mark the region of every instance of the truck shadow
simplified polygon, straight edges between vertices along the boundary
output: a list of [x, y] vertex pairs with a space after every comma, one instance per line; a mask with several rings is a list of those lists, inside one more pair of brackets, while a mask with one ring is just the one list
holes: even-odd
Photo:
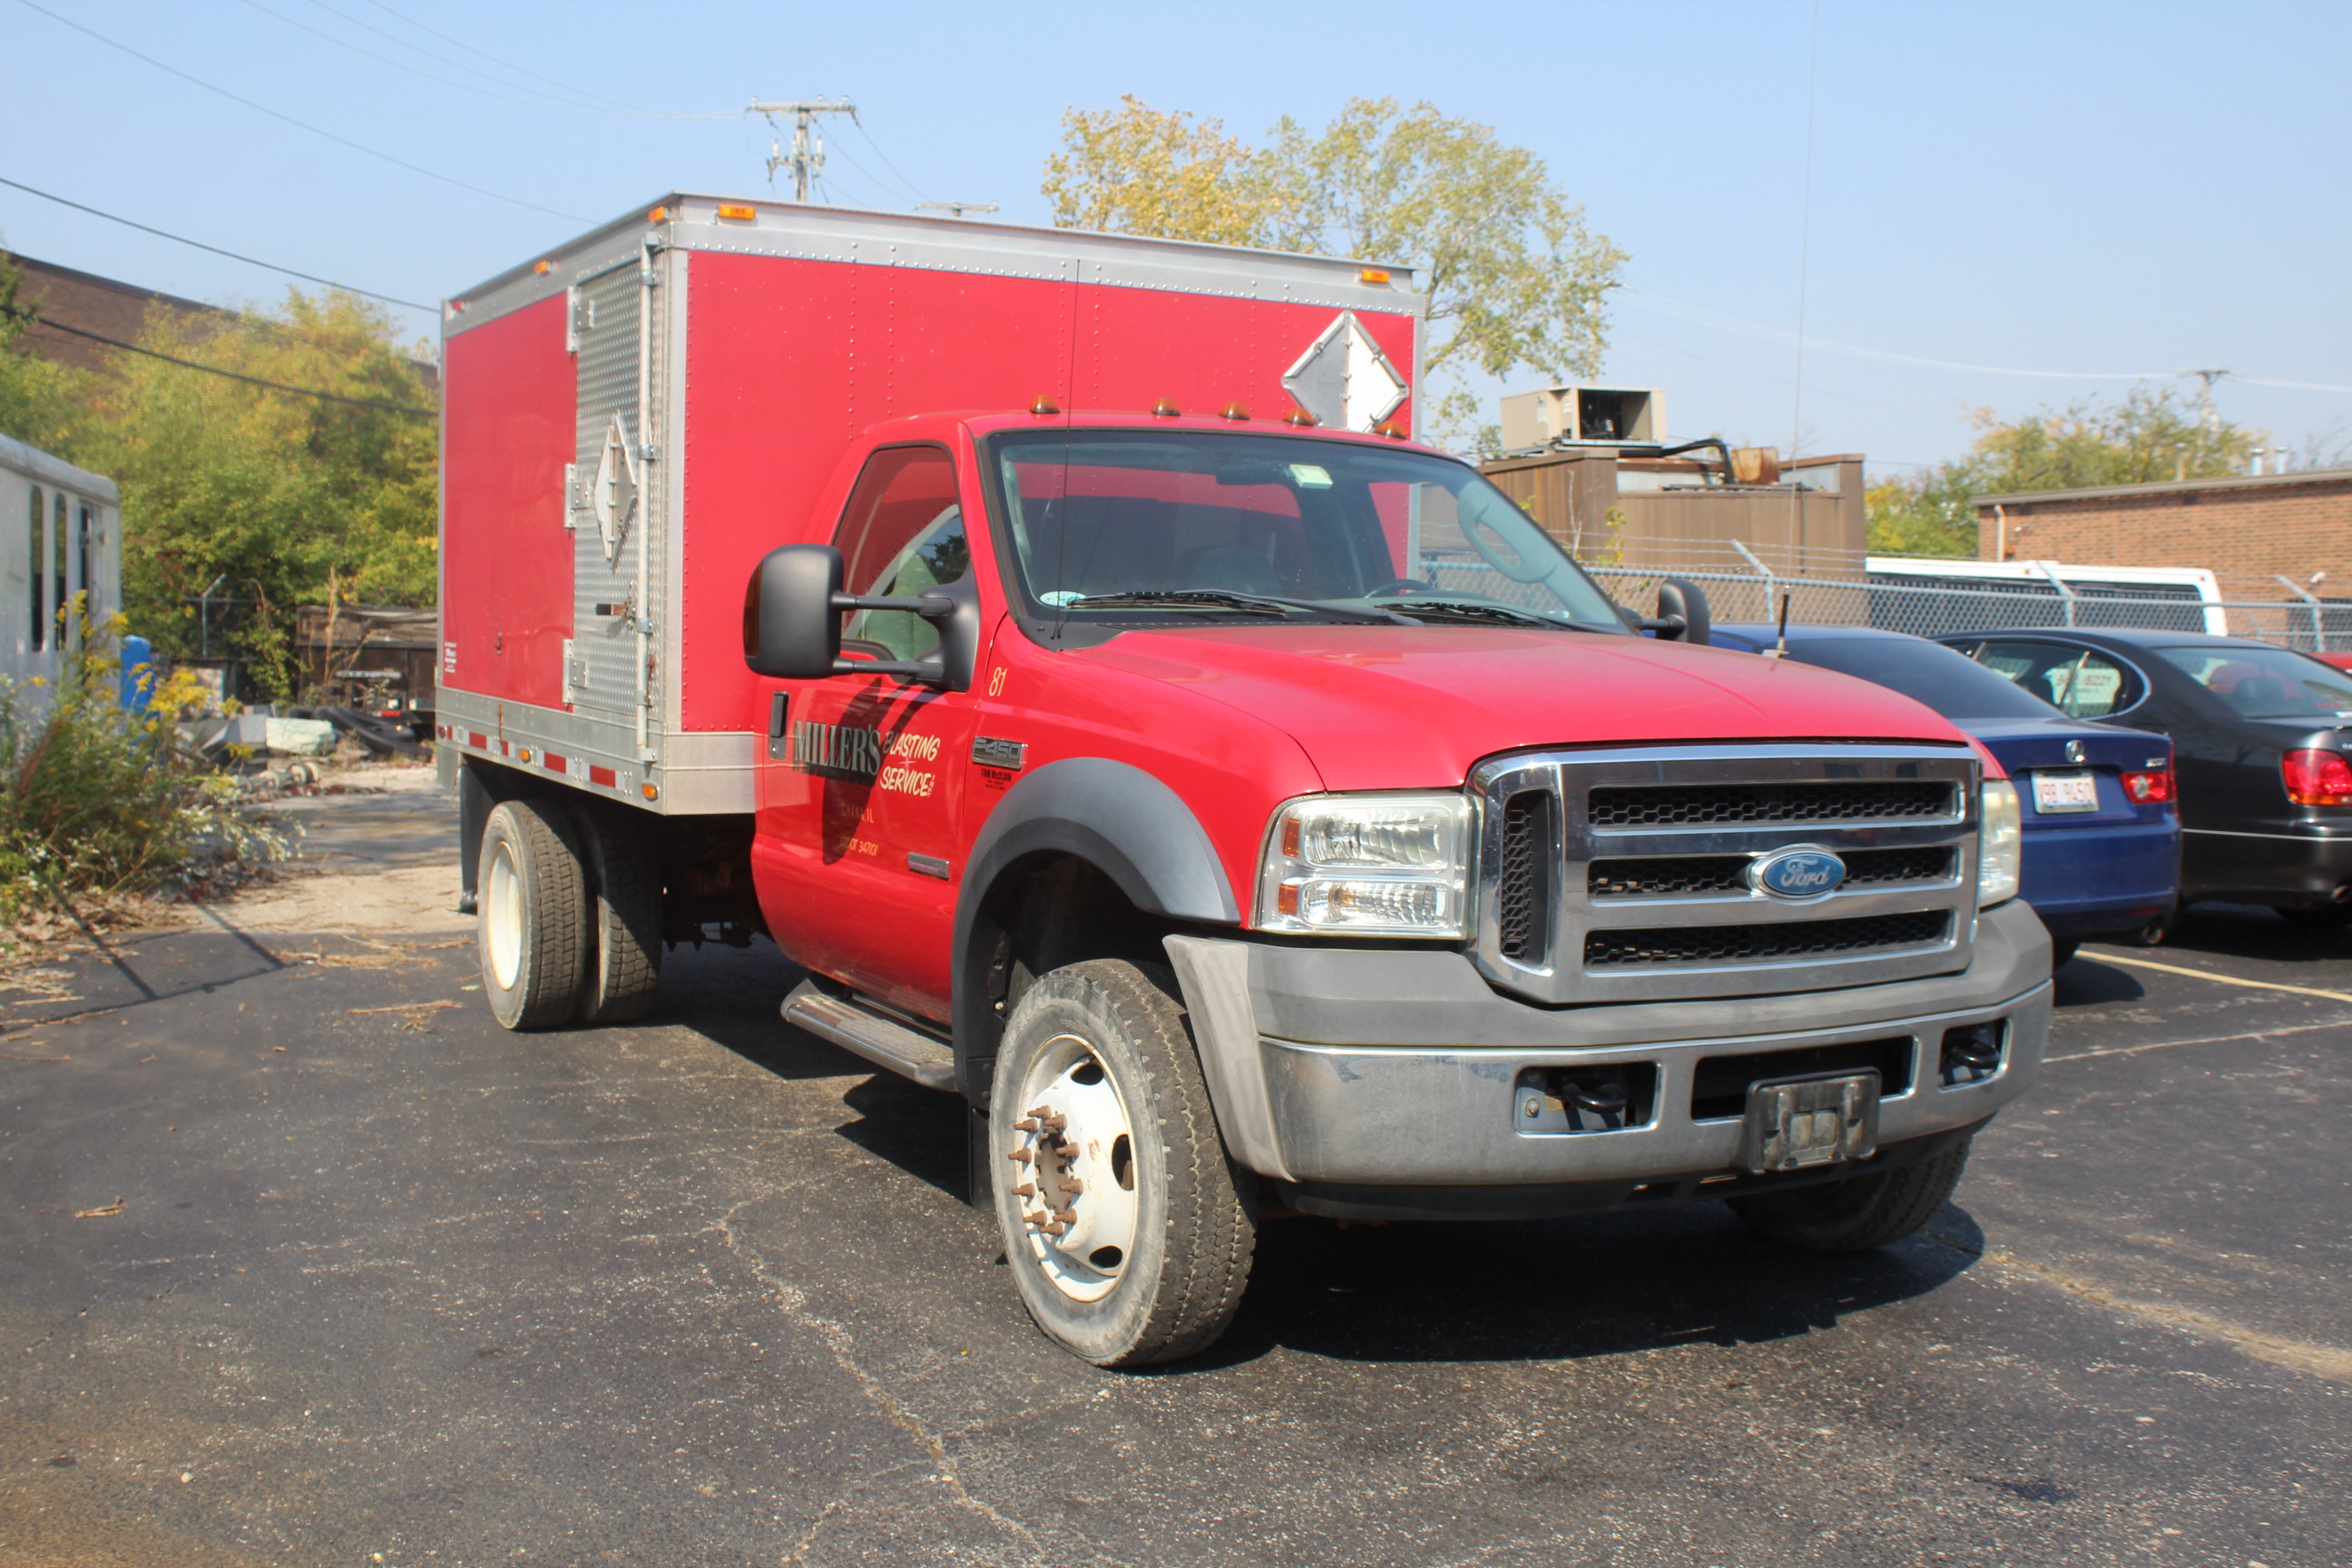
[[1346, 1227], [1321, 1221], [1280, 1221], [1262, 1228], [1256, 1273], [1236, 1323], [1216, 1348], [1172, 1371], [1199, 1370], [1255, 1359], [1279, 1346], [1340, 1360], [1430, 1362], [1583, 1359], [1701, 1344], [1728, 1348], [1835, 1330], [1845, 1317], [1927, 1294], [1974, 1265], [1984, 1241], [1967, 1212], [1948, 1205], [1923, 1233], [1892, 1247], [1844, 1258], [1811, 1255], [1758, 1238], [1722, 1205], [1706, 1202], [1671, 1209], [1538, 1222]]

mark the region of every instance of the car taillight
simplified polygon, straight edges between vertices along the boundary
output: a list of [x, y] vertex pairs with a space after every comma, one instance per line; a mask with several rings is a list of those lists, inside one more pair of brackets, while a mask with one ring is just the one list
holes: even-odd
[[2128, 799], [2137, 804], [2157, 804], [2172, 802], [2178, 798], [2175, 774], [2170, 768], [2155, 770], [2123, 772], [2120, 776], [2121, 784]]
[[2283, 780], [2290, 800], [2298, 805], [2352, 806], [2352, 759], [2333, 750], [2300, 749], [2284, 752], [2282, 760]]

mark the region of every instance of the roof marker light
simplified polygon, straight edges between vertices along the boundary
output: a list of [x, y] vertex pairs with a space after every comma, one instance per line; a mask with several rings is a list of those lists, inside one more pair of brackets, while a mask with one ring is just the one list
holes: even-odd
[[1298, 427], [1312, 427], [1320, 424], [1319, 420], [1312, 414], [1302, 407], [1294, 407], [1289, 414], [1284, 416], [1283, 422]]
[[1154, 417], [1176, 417], [1181, 416], [1181, 410], [1171, 398], [1164, 396], [1157, 401], [1150, 412]]
[[551, 270], [551, 261], [545, 259], [541, 259], [534, 264], [534, 272], [540, 274], [546, 274]]
[[756, 218], [757, 213], [753, 205], [742, 204], [720, 204], [716, 209], [717, 216], [723, 219], [749, 221]]
[[1383, 422], [1376, 427], [1375, 434], [1395, 440], [1403, 440], [1408, 438], [1408, 433], [1405, 427], [1398, 421], [1391, 419]]
[[656, 206], [647, 212], [647, 221], [657, 223], [666, 221], [668, 216], [667, 206]]
[[1250, 416], [1249, 410], [1237, 400], [1225, 404], [1220, 410], [1219, 416], [1229, 421], [1246, 421]]
[[1360, 282], [1370, 285], [1380, 285], [1391, 283], [1391, 273], [1387, 268], [1366, 268], [1360, 270]]
[[1051, 396], [1040, 395], [1034, 402], [1028, 411], [1032, 416], [1044, 416], [1060, 414], [1059, 405]]

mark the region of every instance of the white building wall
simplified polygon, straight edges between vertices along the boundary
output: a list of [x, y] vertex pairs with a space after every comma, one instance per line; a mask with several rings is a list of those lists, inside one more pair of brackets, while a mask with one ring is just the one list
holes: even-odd
[[89, 623], [100, 626], [121, 607], [120, 495], [113, 482], [7, 437], [0, 436], [0, 677], [14, 684], [37, 676], [54, 680], [71, 643], [72, 628], [58, 626], [58, 610], [86, 592]]

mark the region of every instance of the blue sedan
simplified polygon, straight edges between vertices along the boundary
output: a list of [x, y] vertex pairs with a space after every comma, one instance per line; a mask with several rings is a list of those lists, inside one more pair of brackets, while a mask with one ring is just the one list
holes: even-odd
[[[2084, 940], [2154, 932], [2172, 915], [2177, 899], [2181, 845], [2171, 743], [2168, 737], [2074, 719], [1954, 649], [1904, 634], [1853, 627], [1790, 627], [1785, 658], [1854, 676], [1901, 692], [1935, 710], [1991, 751], [2018, 786], [2023, 831], [2021, 895], [2049, 928], [2062, 965]], [[1778, 633], [1770, 626], [1717, 625], [1711, 635], [1714, 645], [1764, 654], [1774, 647]]]

